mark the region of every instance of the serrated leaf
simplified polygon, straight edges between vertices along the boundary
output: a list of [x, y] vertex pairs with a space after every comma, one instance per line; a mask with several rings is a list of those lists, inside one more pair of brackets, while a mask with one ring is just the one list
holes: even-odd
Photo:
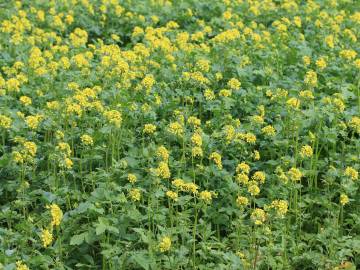
[[148, 270], [149, 269], [150, 261], [146, 254], [142, 253], [143, 254], [136, 254], [132, 256], [134, 257], [132, 257], [137, 264], [142, 267], [142, 269]]
[[78, 245], [82, 244], [85, 240], [86, 235], [87, 237], [87, 232], [83, 232], [85, 233], [80, 233], [82, 234], [72, 236], [71, 240], [70, 241], [70, 245]]

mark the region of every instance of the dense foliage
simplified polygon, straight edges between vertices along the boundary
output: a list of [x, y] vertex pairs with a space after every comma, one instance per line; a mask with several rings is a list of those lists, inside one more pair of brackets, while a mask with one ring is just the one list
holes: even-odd
[[9, 0], [0, 3], [0, 268], [8, 270], [47, 269], [295, 269], [360, 269], [360, 195], [359, 191], [360, 123], [360, 45], [357, 38], [360, 33], [360, 0], [109, 0]]

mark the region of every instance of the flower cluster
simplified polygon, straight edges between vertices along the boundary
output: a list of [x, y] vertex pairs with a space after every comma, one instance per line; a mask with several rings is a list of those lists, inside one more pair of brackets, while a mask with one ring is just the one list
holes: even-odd
[[75, 269], [80, 267], [99, 269], [301, 269], [332, 269], [359, 268], [357, 257], [359, 182], [359, 90], [360, 53], [359, 38], [360, 14], [352, 0], [233, 0], [184, 0], [180, 1], [162, 0], [141, 1], [97, 0], [24, 1], [0, 1], [0, 131], [1, 221], [0, 269]]

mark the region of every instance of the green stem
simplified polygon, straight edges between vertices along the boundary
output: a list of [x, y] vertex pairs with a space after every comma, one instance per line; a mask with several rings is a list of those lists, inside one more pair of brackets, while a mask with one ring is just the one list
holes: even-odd
[[193, 230], [193, 268], [196, 269], [196, 260], [195, 262], [196, 256], [196, 233], [197, 227], [198, 211], [196, 202], [196, 198], [194, 197], [195, 202], [195, 206], [194, 208], [195, 214]]

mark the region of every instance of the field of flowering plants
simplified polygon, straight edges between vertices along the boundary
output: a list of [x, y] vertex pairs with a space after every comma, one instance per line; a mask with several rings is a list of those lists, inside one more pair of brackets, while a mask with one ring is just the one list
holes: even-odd
[[240, 270], [315, 269], [325, 270], [360, 269], [360, 139], [360, 1], [354, 0], [6, 0], [0, 0], [0, 270], [77, 269], [131, 270], [202, 269]]

